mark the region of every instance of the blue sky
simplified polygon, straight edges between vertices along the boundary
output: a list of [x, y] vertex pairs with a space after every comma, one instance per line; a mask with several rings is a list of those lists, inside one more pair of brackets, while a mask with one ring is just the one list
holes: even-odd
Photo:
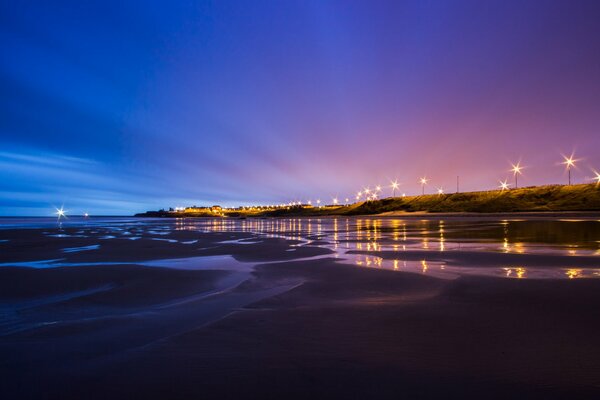
[[574, 150], [581, 160], [574, 181], [585, 182], [600, 165], [600, 23], [600, 3], [593, 1], [357, 1], [75, 2], [19, 1], [0, 4], [0, 138], [0, 215], [48, 215], [60, 204], [73, 213], [124, 214], [171, 206], [214, 204], [234, 205], [350, 197], [364, 186], [387, 185], [396, 178], [406, 194], [419, 193], [418, 177], [428, 175], [432, 186], [452, 190], [458, 174], [464, 190], [490, 189], [509, 176], [510, 163], [521, 159], [526, 168], [521, 181], [524, 185], [564, 182], [566, 178], [559, 159]]

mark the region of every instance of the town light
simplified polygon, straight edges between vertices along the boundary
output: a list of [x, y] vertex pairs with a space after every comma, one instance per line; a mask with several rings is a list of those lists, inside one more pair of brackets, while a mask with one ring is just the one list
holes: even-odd
[[500, 182], [500, 186], [499, 186], [502, 191], [509, 189], [509, 183], [508, 185], [507, 180], [503, 180], [505, 181], [498, 181]]
[[437, 191], [439, 195], [440, 195], [444, 194], [444, 190], [441, 186]]

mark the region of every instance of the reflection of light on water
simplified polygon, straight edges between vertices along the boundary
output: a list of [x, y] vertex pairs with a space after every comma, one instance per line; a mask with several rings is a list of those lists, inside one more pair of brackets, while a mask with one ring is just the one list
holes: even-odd
[[369, 256], [363, 256], [365, 257], [360, 257], [356, 259], [356, 264], [361, 266], [363, 265], [368, 267], [373, 266], [381, 267], [382, 265], [383, 260], [381, 257]]
[[527, 271], [525, 268], [521, 267], [515, 267], [513, 268], [503, 268], [503, 269], [506, 273], [507, 278], [508, 277], [512, 277], [513, 276], [520, 279], [521, 278], [526, 278], [526, 275]]
[[422, 272], [425, 273], [428, 269], [429, 268], [427, 264], [426, 260], [422, 260], [421, 262], [422, 268]]
[[582, 276], [582, 269], [569, 269], [565, 271], [565, 275], [570, 279], [579, 278]]
[[[467, 274], [506, 276], [513, 278], [558, 278], [567, 279], [600, 277], [600, 270], [578, 267], [577, 261], [569, 262], [576, 267], [567, 266], [548, 268], [510, 267], [486, 268], [446, 265], [430, 260], [423, 263], [419, 260], [405, 262], [401, 251], [428, 250], [445, 251], [449, 249], [461, 251], [461, 247], [483, 252], [519, 253], [542, 252], [552, 254], [572, 255], [574, 259], [581, 256], [600, 256], [600, 241], [593, 235], [597, 231], [593, 231], [578, 242], [579, 234], [573, 241], [569, 235], [567, 242], [555, 243], [554, 232], [548, 231], [550, 242], [546, 243], [546, 231], [532, 223], [531, 232], [529, 226], [506, 220], [489, 225], [489, 231], [480, 230], [480, 224], [472, 224], [475, 231], [484, 233], [482, 237], [478, 232], [474, 237], [470, 234], [473, 229], [470, 225], [457, 224], [453, 222], [426, 220], [406, 222], [402, 220], [363, 218], [333, 218], [323, 219], [317, 218], [297, 219], [293, 218], [261, 219], [250, 218], [241, 220], [223, 218], [205, 219], [179, 218], [167, 225], [153, 225], [152, 228], [165, 235], [172, 231], [189, 230], [199, 232], [250, 232], [260, 237], [267, 237], [299, 240], [305, 244], [318, 239], [329, 242], [315, 245], [336, 250], [340, 258], [351, 258], [353, 263], [356, 259], [354, 255], [346, 255], [344, 249], [369, 250], [369, 259], [361, 258], [357, 263], [395, 270], [432, 275], [441, 274], [445, 276]], [[379, 259], [377, 251], [394, 250], [396, 259]], [[523, 241], [515, 243], [515, 239]]]
[[381, 247], [378, 243], [374, 242], [370, 243], [367, 243], [367, 251], [378, 251], [382, 248]]
[[337, 218], [333, 220], [333, 237], [334, 249], [337, 249], [338, 247], [338, 222]]

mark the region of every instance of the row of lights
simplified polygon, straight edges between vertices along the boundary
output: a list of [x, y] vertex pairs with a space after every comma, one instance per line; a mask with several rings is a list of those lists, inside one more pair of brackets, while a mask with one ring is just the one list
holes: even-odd
[[[373, 190], [367, 187], [357, 193], [355, 198], [358, 202], [363, 198], [368, 201], [378, 199], [383, 187], [378, 185]], [[563, 164], [568, 172], [568, 184], [571, 185], [571, 169], [574, 168], [579, 160], [575, 159], [573, 153], [570, 157], [563, 156], [564, 160], [560, 163]], [[521, 175], [524, 168], [520, 161], [515, 164], [511, 163], [511, 167], [510, 171], [514, 176], [514, 186], [518, 189], [518, 176]], [[283, 208], [303, 205], [300, 201], [296, 201], [285, 204], [251, 207], [254, 208]], [[425, 187], [430, 181], [425, 175], [419, 179], [423, 196], [425, 193]], [[400, 185], [397, 180], [391, 182], [388, 187], [392, 189], [392, 197], [396, 197], [396, 191]], [[66, 217], [66, 212], [63, 207], [56, 209], [56, 214], [59, 220]], [[503, 191], [509, 189], [508, 178], [500, 182], [499, 188]], [[594, 170], [595, 177], [591, 179], [600, 185], [600, 173]], [[331, 200], [334, 206], [339, 205], [339, 199], [335, 197]], [[444, 194], [444, 187], [440, 187], [436, 189], [439, 195]], [[315, 203], [317, 207], [321, 207], [321, 200], [317, 199]], [[349, 198], [345, 198], [345, 204], [349, 204]], [[312, 201], [308, 199], [307, 204], [312, 206]], [[89, 214], [85, 213], [83, 217], [87, 218]], [[177, 207], [176, 210], [185, 209]], [[407, 196], [403, 192], [402, 197]], [[250, 207], [241, 207], [247, 209]]]
[[[376, 186], [373, 190], [368, 187], [358, 192], [355, 198], [358, 201], [363, 198], [368, 201], [377, 199], [382, 190], [382, 186]], [[578, 160], [574, 158], [574, 154], [568, 157], [563, 155], [564, 161], [560, 163], [563, 164], [568, 172], [568, 184], [571, 185], [571, 169], [575, 167]], [[513, 173], [515, 182], [513, 187], [518, 188], [518, 176], [521, 175], [524, 168], [519, 160], [519, 162], [515, 164], [511, 163], [511, 167], [510, 172]], [[421, 186], [423, 196], [425, 193], [425, 188], [430, 180], [425, 176], [420, 178], [418, 182]], [[391, 182], [388, 187], [392, 189], [392, 197], [396, 197], [396, 191], [399, 187], [399, 183], [396, 180]], [[499, 188], [503, 191], [508, 190], [510, 185], [507, 178], [506, 180], [500, 182]], [[600, 184], [600, 175], [597, 171], [593, 170], [595, 177], [591, 179], [597, 183], [595, 184]], [[444, 194], [444, 190], [442, 186], [437, 189], [437, 194]], [[337, 199], [334, 199], [334, 204], [337, 204]], [[407, 196], [403, 192], [402, 197]]]

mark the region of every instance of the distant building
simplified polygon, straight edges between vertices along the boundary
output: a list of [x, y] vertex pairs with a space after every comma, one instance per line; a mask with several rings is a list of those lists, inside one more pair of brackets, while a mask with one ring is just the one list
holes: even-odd
[[191, 206], [193, 207], [189, 207], [185, 208], [185, 212], [191, 213], [198, 212], [205, 212], [209, 210], [208, 207], [203, 207]]
[[209, 209], [214, 213], [221, 213], [222, 211], [222, 207], [218, 205], [214, 205]]

